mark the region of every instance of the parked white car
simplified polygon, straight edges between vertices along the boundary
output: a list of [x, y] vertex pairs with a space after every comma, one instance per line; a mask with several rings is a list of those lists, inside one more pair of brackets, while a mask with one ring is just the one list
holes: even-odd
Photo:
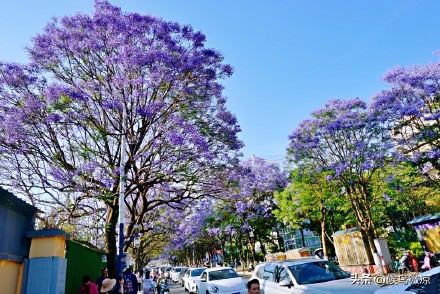
[[277, 261], [261, 263], [256, 268], [250, 279], [259, 279], [261, 292], [265, 294], [307, 294], [330, 293], [339, 293], [337, 294], [350, 293], [363, 294], [372, 293], [381, 287], [373, 283], [367, 284], [353, 283], [351, 275], [327, 260], [314, 258], [302, 258], [294, 260]]
[[215, 267], [207, 269], [202, 273], [200, 278], [197, 282], [196, 291], [197, 294], [214, 293], [219, 294], [223, 293], [246, 294], [247, 292], [246, 282], [237, 274], [233, 268], [229, 267]]
[[207, 267], [203, 267], [199, 268], [189, 268], [186, 272], [183, 278], [184, 284], [184, 289], [190, 293], [196, 292], [196, 285], [198, 280], [199, 280], [202, 273], [206, 268]]
[[173, 282], [176, 283], [178, 282], [178, 278], [181, 271], [184, 267], [173, 267], [170, 273], [170, 277]]
[[172, 267], [167, 267], [163, 268], [164, 275], [166, 278], [170, 278], [170, 274], [172, 269]]

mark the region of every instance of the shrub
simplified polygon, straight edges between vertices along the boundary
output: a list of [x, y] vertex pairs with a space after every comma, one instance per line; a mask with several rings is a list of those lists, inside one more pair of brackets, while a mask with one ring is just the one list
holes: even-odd
[[409, 245], [409, 249], [411, 252], [417, 259], [423, 257], [425, 255], [424, 252], [424, 251], [420, 243], [421, 242], [410, 242]]

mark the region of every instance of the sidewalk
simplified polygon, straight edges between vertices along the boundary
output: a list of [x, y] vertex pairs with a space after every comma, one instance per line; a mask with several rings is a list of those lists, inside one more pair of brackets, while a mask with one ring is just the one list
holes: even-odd
[[254, 271], [248, 272], [247, 270], [241, 271], [243, 270], [238, 270], [237, 268], [236, 272], [240, 275], [241, 275], [244, 280], [248, 281], [252, 275]]

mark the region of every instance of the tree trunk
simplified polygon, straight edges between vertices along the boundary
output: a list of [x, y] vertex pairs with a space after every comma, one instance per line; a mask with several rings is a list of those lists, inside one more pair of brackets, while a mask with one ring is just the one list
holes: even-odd
[[365, 218], [363, 223], [365, 227], [368, 236], [368, 240], [373, 257], [375, 263], [378, 268], [378, 272], [381, 274], [384, 274], [383, 266], [381, 257], [379, 255], [375, 245], [374, 240], [377, 236], [376, 235], [375, 224], [372, 218], [370, 207], [369, 203], [372, 201], [372, 196], [366, 186], [362, 184], [361, 188], [361, 192], [363, 197], [364, 203], [364, 209], [367, 217]]
[[374, 243], [374, 238], [375, 238], [373, 230], [366, 228], [366, 230], [368, 241], [373, 258], [375, 263], [378, 268], [378, 272], [383, 275], [384, 274], [382, 260], [378, 254], [378, 252]]
[[[243, 272], [244, 270], [244, 256], [242, 250], [238, 250], [239, 254], [239, 258], [238, 262], [239, 262]], [[237, 270], [238, 268], [238, 263], [237, 265]]]
[[[369, 207], [366, 205], [362, 205], [362, 198], [367, 199], [367, 195], [362, 195], [361, 200], [356, 193], [355, 188], [350, 188], [352, 189], [347, 189], [348, 195], [359, 227], [363, 229], [367, 235], [369, 249], [373, 257], [375, 263], [378, 268], [379, 275], [384, 273], [381, 259], [378, 254], [377, 250], [374, 243], [375, 235], [374, 229], [374, 225], [372, 225], [372, 220], [369, 213]], [[361, 189], [360, 193], [363, 194], [367, 190]]]
[[188, 249], [187, 262], [188, 266], [191, 266], [191, 249], [190, 248]]
[[222, 265], [224, 265], [226, 261], [226, 257], [225, 246], [226, 241], [224, 240], [227, 238], [224, 238], [221, 242], [221, 248], [223, 260]]
[[323, 250], [324, 258], [327, 259], [328, 259], [327, 251], [326, 238], [326, 225], [325, 227], [326, 221], [326, 212], [324, 207], [322, 205], [321, 210], [321, 222], [320, 220], [321, 228], [321, 241]]
[[251, 247], [251, 255], [252, 259], [251, 262], [255, 263], [256, 261], [256, 255], [255, 248], [255, 244], [249, 244]]
[[[280, 233], [279, 229], [280, 228], [276, 227], [277, 240], [278, 246], [278, 251], [283, 252], [285, 252], [286, 251], [284, 246], [284, 240]], [[282, 243], [283, 245], [281, 245]]]
[[259, 240], [261, 251], [264, 257], [267, 254], [265, 246], [260, 237]]
[[250, 236], [248, 232], [248, 241], [250, 242], [248, 242], [251, 248], [250, 247], [251, 251], [252, 257], [252, 261], [254, 264], [256, 260], [255, 243], [255, 242]]
[[108, 204], [107, 209], [106, 221], [105, 238], [105, 251], [107, 258], [107, 263], [108, 273], [110, 277], [117, 277], [116, 259], [117, 255], [116, 236], [116, 230], [118, 222], [118, 206], [109, 206]]
[[301, 226], [299, 229], [301, 234], [302, 242], [302, 246], [300, 247], [305, 247], [305, 242], [303, 229]]
[[232, 263], [234, 260], [233, 248], [232, 243], [232, 235], [230, 235], [230, 244], [229, 249], [230, 259]]
[[242, 248], [243, 249], [242, 239], [241, 241], [241, 235], [239, 238], [237, 235], [236, 239], [237, 237], [237, 245], [239, 256], [239, 260], [241, 264], [242, 270], [243, 272], [244, 270], [244, 256]]

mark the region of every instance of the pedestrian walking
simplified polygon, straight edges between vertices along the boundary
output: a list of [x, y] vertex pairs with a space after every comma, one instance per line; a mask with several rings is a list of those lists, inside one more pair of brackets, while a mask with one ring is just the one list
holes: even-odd
[[417, 272], [419, 271], [418, 266], [418, 262], [414, 255], [413, 255], [409, 250], [407, 254], [408, 258], [408, 262], [412, 269], [412, 271]]
[[102, 282], [102, 284], [101, 289], [99, 293], [104, 294], [116, 294], [117, 292], [115, 288], [116, 283], [116, 279], [105, 278]]
[[138, 286], [139, 292], [141, 288], [142, 290], [142, 274], [140, 272], [136, 272], [137, 282], [138, 282]]
[[82, 278], [82, 280], [83, 284], [80, 287], [78, 291], [78, 294], [98, 294], [98, 292], [97, 285], [90, 280], [90, 276], [87, 275]]
[[123, 286], [124, 294], [137, 294], [139, 288], [138, 287], [138, 283], [136, 275], [133, 274], [130, 268], [127, 268], [124, 272], [123, 276], [124, 284]]
[[108, 278], [108, 269], [106, 268], [102, 268], [101, 271], [101, 275], [96, 281], [97, 287], [99, 292], [100, 290], [101, 292], [102, 282], [105, 278]]
[[150, 277], [150, 273], [148, 272], [146, 272], [145, 277], [142, 284], [143, 286], [143, 294], [154, 294], [155, 285]]

